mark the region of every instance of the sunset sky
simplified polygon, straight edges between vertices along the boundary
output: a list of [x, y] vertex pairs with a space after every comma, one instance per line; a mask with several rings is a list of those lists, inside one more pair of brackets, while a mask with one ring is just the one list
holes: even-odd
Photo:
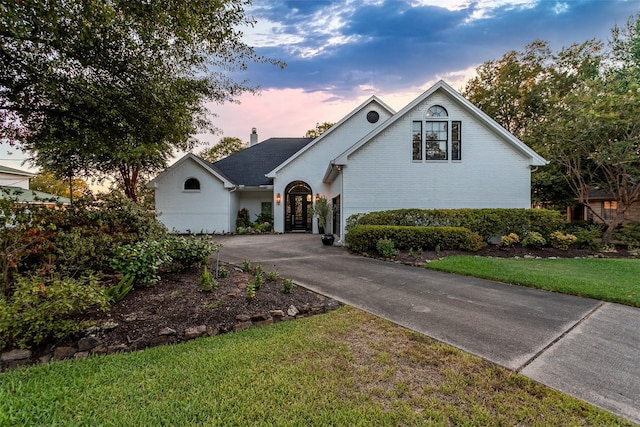
[[624, 26], [629, 18], [640, 12], [640, 0], [621, 1], [603, 0], [534, 1], [530, 0], [446, 0], [380, 1], [376, 0], [296, 1], [256, 0], [248, 11], [257, 21], [255, 28], [245, 31], [246, 40], [260, 54], [287, 62], [285, 70], [269, 65], [250, 65], [248, 70], [236, 77], [248, 79], [262, 88], [260, 96], [247, 95], [240, 98], [241, 103], [210, 107], [218, 116], [213, 122], [224, 134], [201, 136], [201, 140], [215, 143], [223, 136], [238, 137], [247, 142], [252, 126], [257, 128], [260, 140], [281, 136], [301, 137], [318, 122], [336, 122], [374, 93], [397, 112], [441, 78], [460, 91], [479, 65], [487, 60], [498, 59], [509, 50], [520, 50], [536, 39], [550, 41], [553, 51], [594, 38], [607, 42], [613, 25]]
[[[247, 79], [262, 89], [260, 95], [243, 95], [239, 104], [210, 105], [211, 111], [218, 115], [212, 120], [222, 133], [217, 135], [197, 135], [203, 143], [195, 152], [212, 145], [224, 136], [238, 137], [247, 142], [252, 128], [256, 126], [260, 141], [273, 137], [300, 137], [319, 122], [336, 122], [374, 93], [397, 112], [441, 78], [460, 91], [479, 65], [487, 60], [498, 59], [509, 50], [520, 50], [536, 39], [550, 41], [553, 51], [594, 38], [607, 42], [613, 25], [624, 26], [629, 18], [640, 12], [640, 0], [617, 1], [613, 0], [476, 0], [396, 0], [392, 1], [370, 0], [302, 1], [255, 0], [246, 13], [257, 20], [255, 28], [244, 28], [245, 40], [258, 54], [287, 62], [286, 69], [264, 64], [249, 64], [249, 69], [234, 76], [238, 80]], [[28, 165], [20, 164], [25, 155], [5, 146], [0, 155], [0, 164], [28, 170]]]

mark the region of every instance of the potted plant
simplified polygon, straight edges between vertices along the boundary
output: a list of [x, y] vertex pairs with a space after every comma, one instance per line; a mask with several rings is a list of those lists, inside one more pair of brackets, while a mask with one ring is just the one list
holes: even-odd
[[329, 201], [323, 196], [320, 196], [316, 201], [312, 208], [312, 215], [318, 217], [318, 225], [319, 231], [322, 235], [321, 237], [324, 245], [332, 245], [334, 241], [334, 238], [333, 234], [325, 232], [325, 228], [328, 222], [332, 215], [332, 207]]

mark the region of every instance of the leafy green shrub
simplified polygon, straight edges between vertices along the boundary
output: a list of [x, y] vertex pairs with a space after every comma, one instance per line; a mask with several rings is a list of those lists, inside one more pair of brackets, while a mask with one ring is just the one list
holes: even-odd
[[80, 198], [64, 209], [51, 209], [43, 206], [16, 204], [15, 200], [3, 199], [0, 203], [0, 278], [6, 294], [10, 293], [13, 281], [10, 277], [14, 274], [25, 274], [44, 271], [55, 271], [61, 275], [78, 276], [90, 271], [107, 271], [110, 267], [110, 261], [119, 247], [147, 240], [162, 239], [166, 234], [166, 229], [155, 217], [154, 213], [146, 211], [127, 199], [113, 194], [104, 194], [97, 197]]
[[257, 273], [254, 275], [254, 279], [251, 281], [250, 282], [255, 290], [259, 290], [261, 287], [263, 283], [262, 275], [261, 273]]
[[200, 286], [202, 290], [208, 292], [212, 291], [216, 289], [218, 284], [216, 280], [213, 278], [206, 265], [205, 264], [200, 280]]
[[123, 276], [119, 282], [115, 285], [105, 290], [105, 294], [110, 302], [118, 302], [122, 301], [133, 288], [133, 282], [135, 277], [130, 274], [128, 274]]
[[189, 268], [206, 264], [210, 255], [219, 249], [219, 245], [215, 244], [211, 240], [204, 238], [198, 239], [193, 236], [188, 237], [174, 236], [170, 236], [164, 241], [167, 253], [170, 259], [169, 264], [169, 270], [176, 272], [184, 271]]
[[553, 231], [564, 228], [566, 223], [564, 217], [557, 211], [541, 209], [436, 209], [432, 210], [410, 209], [383, 211], [352, 215], [347, 220], [347, 236], [349, 231], [358, 225], [384, 225], [430, 227], [463, 227], [480, 234], [486, 242], [491, 236], [513, 233], [524, 235], [531, 231], [536, 231], [546, 237]]
[[266, 273], [266, 280], [273, 282], [274, 282], [277, 280], [278, 276], [278, 272], [277, 270], [273, 270]]
[[640, 247], [640, 222], [628, 222], [623, 225], [615, 234], [616, 238], [626, 243], [631, 247], [635, 248]]
[[519, 236], [515, 233], [510, 233], [507, 235], [502, 236], [499, 243], [499, 247], [508, 248], [512, 247], [518, 243], [520, 242], [520, 240]]
[[396, 250], [393, 241], [386, 238], [379, 239], [376, 244], [376, 249], [380, 255], [386, 258], [394, 256], [398, 254], [398, 250]]
[[249, 212], [246, 208], [242, 208], [244, 209], [239, 210], [237, 215], [236, 222], [236, 228], [242, 227], [247, 228], [251, 227], [252, 224], [250, 218]]
[[97, 307], [105, 311], [108, 306], [108, 299], [103, 290], [98, 284], [95, 277], [89, 275], [78, 279], [66, 278], [61, 279], [32, 276], [28, 278], [22, 277], [17, 277], [15, 288], [10, 299], [0, 298], [0, 349], [15, 346], [22, 348], [29, 348], [42, 343], [49, 339], [61, 339], [83, 330], [87, 325], [77, 321], [72, 317], [92, 307]]
[[286, 294], [290, 294], [292, 291], [293, 285], [293, 281], [290, 279], [284, 279], [283, 282], [283, 292]]
[[225, 278], [229, 277], [230, 273], [230, 271], [226, 268], [222, 266], [218, 268], [217, 274], [218, 278]]
[[251, 269], [251, 264], [248, 260], [244, 260], [243, 262], [242, 269], [243, 272], [249, 272]]
[[111, 261], [111, 266], [116, 272], [134, 277], [133, 283], [135, 287], [146, 287], [155, 284], [159, 278], [157, 274], [159, 267], [170, 259], [166, 254], [164, 243], [154, 241], [148, 242], [139, 242], [133, 245], [127, 245], [119, 247]]
[[572, 229], [571, 234], [575, 235], [577, 240], [576, 241], [575, 246], [581, 249], [598, 250], [600, 247], [600, 243], [599, 243], [603, 233], [602, 226], [593, 224], [589, 225]]
[[540, 233], [536, 232], [530, 232], [522, 241], [522, 245], [526, 247], [540, 248], [546, 245], [546, 240]]
[[256, 290], [254, 281], [252, 279], [247, 285], [246, 292], [247, 298], [252, 299], [254, 299], [256, 296]]
[[570, 246], [577, 242], [576, 236], [572, 234], [566, 234], [560, 231], [556, 231], [551, 234], [550, 239], [550, 243], [554, 248], [562, 250], [568, 250]]
[[381, 239], [391, 239], [396, 249], [418, 248], [422, 249], [433, 250], [438, 246], [443, 250], [459, 249], [464, 250], [477, 250], [484, 245], [482, 238], [463, 227], [437, 227], [391, 226], [368, 225], [366, 226], [356, 226], [346, 235], [345, 240], [350, 249], [355, 252], [364, 252], [376, 249], [377, 242]]

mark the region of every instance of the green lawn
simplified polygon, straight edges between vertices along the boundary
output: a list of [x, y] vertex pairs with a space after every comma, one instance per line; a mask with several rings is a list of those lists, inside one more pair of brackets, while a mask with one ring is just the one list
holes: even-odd
[[529, 259], [495, 258], [468, 256], [454, 256], [425, 264], [426, 268], [477, 277], [564, 293], [588, 297], [640, 307], [640, 259], [609, 259], [587, 258], [553, 259]]
[[0, 425], [5, 426], [214, 426], [305, 426], [530, 425], [578, 426], [593, 425], [632, 425], [613, 415], [534, 382], [522, 376], [353, 308], [345, 307], [331, 313], [255, 329], [127, 354], [91, 358], [86, 360], [53, 363], [0, 374]]

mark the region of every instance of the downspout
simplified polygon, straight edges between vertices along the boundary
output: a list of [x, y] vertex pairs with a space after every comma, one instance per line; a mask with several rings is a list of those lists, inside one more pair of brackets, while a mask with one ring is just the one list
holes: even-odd
[[343, 168], [342, 164], [337, 166], [340, 176], [340, 234], [340, 238], [338, 242], [343, 246], [345, 246], [345, 222], [346, 224], [345, 211], [344, 207], [345, 205], [344, 189], [343, 176]]

